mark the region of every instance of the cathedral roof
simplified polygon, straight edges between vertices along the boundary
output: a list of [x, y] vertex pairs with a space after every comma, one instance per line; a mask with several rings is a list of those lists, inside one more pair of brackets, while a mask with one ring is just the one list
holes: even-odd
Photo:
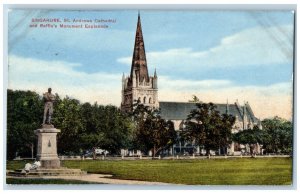
[[[159, 106], [161, 110], [161, 114], [162, 118], [169, 120], [184, 120], [188, 117], [187, 116], [191, 111], [192, 110], [197, 108], [196, 103], [186, 102], [159, 102]], [[217, 110], [222, 114], [226, 114], [227, 107], [228, 105], [228, 114], [230, 114], [236, 117], [239, 121], [243, 121], [243, 110], [244, 106], [240, 106], [236, 103], [232, 104], [214, 104], [217, 106]], [[248, 118], [252, 120], [252, 122], [258, 122], [258, 120], [254, 115], [248, 102], [245, 106], [245, 110], [247, 117]]]
[[148, 82], [149, 81], [149, 77], [148, 73], [146, 56], [145, 49], [144, 41], [143, 38], [141, 22], [140, 15], [138, 15], [138, 19], [136, 33], [135, 39], [134, 50], [132, 59], [131, 74], [130, 73], [131, 80], [134, 75], [134, 73], [137, 73], [139, 77], [139, 80], [142, 81], [144, 80]]

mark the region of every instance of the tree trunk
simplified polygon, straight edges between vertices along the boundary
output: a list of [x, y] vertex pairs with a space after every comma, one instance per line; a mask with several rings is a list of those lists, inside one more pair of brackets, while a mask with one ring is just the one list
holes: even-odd
[[152, 153], [153, 153], [152, 157], [155, 158], [156, 154], [156, 150], [155, 145], [152, 150], [153, 150]]
[[93, 148], [93, 160], [96, 160], [96, 150], [97, 149]]
[[250, 144], [250, 155], [253, 156], [253, 144]]
[[31, 155], [33, 156], [31, 156], [33, 160], [34, 156], [34, 144], [32, 142], [31, 147]]
[[161, 147], [160, 148], [153, 150], [155, 151], [154, 155], [155, 155], [164, 148]]
[[206, 155], [207, 157], [210, 153], [210, 149], [208, 148], [206, 148]]

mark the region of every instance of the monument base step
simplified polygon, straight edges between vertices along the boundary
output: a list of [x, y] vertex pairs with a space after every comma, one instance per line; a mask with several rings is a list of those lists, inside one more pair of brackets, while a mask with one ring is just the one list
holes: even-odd
[[12, 171], [10, 171], [6, 174], [9, 176], [35, 177], [52, 176], [72, 176], [83, 175], [87, 174], [86, 172], [79, 169], [70, 169], [62, 167], [61, 168], [53, 169], [40, 168], [35, 170], [30, 170], [29, 172], [25, 172], [23, 169]]

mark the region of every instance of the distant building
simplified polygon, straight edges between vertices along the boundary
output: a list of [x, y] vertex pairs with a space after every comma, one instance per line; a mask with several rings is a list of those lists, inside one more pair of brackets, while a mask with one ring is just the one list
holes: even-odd
[[[252, 129], [256, 125], [261, 128], [260, 120], [255, 117], [253, 112], [248, 102], [241, 106], [237, 101], [233, 104], [215, 104], [217, 108], [216, 109], [222, 114], [228, 114], [232, 115], [236, 117], [235, 123], [232, 129], [232, 133], [235, 133], [241, 130]], [[188, 102], [159, 102], [159, 106], [161, 110], [161, 117], [167, 120], [171, 120], [174, 124], [175, 130], [179, 131], [178, 136], [180, 136], [180, 132], [184, 127], [184, 123], [188, 115], [192, 110], [197, 108], [196, 103]], [[238, 154], [244, 148], [246, 152], [248, 148], [245, 147], [233, 142], [231, 145], [226, 148], [219, 150], [220, 154]], [[172, 149], [176, 152], [186, 152], [191, 153], [196, 146], [188, 142], [179, 142], [178, 144], [174, 145]], [[256, 152], [259, 153], [261, 152], [258, 144], [256, 147]], [[197, 148], [198, 155], [201, 151], [201, 148]]]
[[[138, 100], [145, 105], [155, 108], [160, 108], [162, 119], [170, 120], [174, 123], [175, 129], [178, 133], [178, 137], [180, 136], [180, 132], [184, 127], [184, 122], [191, 111], [196, 108], [196, 103], [186, 102], [158, 102], [158, 77], [155, 70], [153, 77], [149, 76], [148, 71], [145, 48], [142, 31], [140, 15], [138, 15], [138, 19], [135, 39], [134, 50], [132, 60], [131, 71], [129, 76], [122, 75], [122, 95], [121, 110], [125, 112], [131, 112], [133, 108], [133, 104]], [[228, 102], [224, 104], [214, 104], [217, 106], [217, 110], [222, 114], [229, 114], [236, 117], [235, 123], [232, 129], [232, 133], [235, 133], [241, 130], [247, 129], [251, 129], [256, 125], [261, 128], [260, 120], [256, 118], [248, 102], [241, 106], [237, 101], [233, 104], [228, 104]], [[201, 147], [188, 142], [180, 142], [168, 150], [164, 150], [169, 154], [187, 153], [196, 152], [196, 154], [201, 154]], [[239, 154], [241, 150], [247, 150], [248, 148], [233, 142], [233, 143], [226, 148], [219, 150], [220, 153], [225, 154]], [[258, 144], [255, 149], [257, 153], [260, 153], [260, 148]]]

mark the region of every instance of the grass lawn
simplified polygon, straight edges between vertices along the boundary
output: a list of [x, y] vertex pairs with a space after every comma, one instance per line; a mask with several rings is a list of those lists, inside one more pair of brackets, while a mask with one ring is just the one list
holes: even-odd
[[[124, 161], [93, 161], [89, 160], [81, 161], [62, 161], [63, 166], [71, 168], [79, 168], [90, 173], [97, 173], [110, 174], [114, 175], [114, 178], [136, 180], [153, 181], [171, 183], [194, 185], [290, 185], [292, 182], [292, 158], [227, 158], [229, 159], [181, 160], [146, 160]], [[16, 169], [24, 167], [25, 162], [9, 161], [6, 169]]]

